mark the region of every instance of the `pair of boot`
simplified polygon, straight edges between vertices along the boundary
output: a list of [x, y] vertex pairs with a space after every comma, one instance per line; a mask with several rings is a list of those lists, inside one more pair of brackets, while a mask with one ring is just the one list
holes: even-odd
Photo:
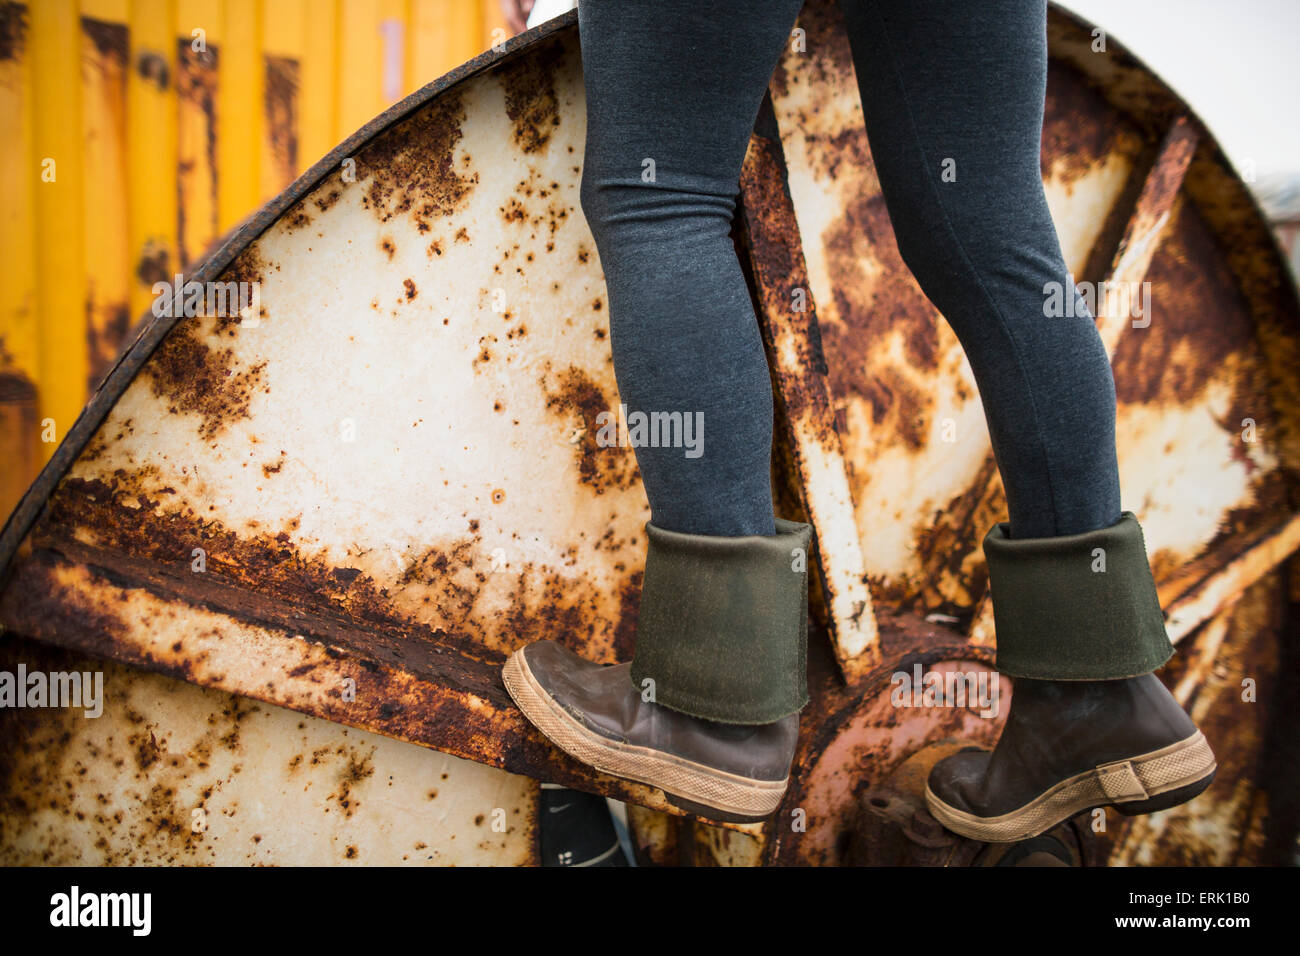
[[[679, 807], [709, 819], [737, 822], [761, 820], [775, 811], [784, 796], [798, 737], [799, 712], [806, 703], [807, 571], [811, 526], [778, 518], [774, 536], [718, 537], [675, 532], [646, 523], [648, 540], [635, 659], [619, 666], [593, 665], [552, 641], [535, 642], [511, 655], [502, 671], [506, 687], [527, 718], [561, 749], [597, 770], [660, 788]], [[998, 641], [997, 668], [1015, 679], [1015, 693], [1002, 735], [992, 752], [970, 747], [937, 763], [927, 783], [926, 800], [932, 816], [955, 833], [988, 842], [1015, 842], [1038, 835], [1083, 810], [1109, 805], [1126, 814], [1150, 813], [1191, 799], [1212, 781], [1216, 763], [1207, 741], [1153, 672], [1172, 655], [1139, 527], [1127, 511], [1115, 525], [1085, 534], [1039, 539], [1011, 539], [1001, 523], [984, 538]]]

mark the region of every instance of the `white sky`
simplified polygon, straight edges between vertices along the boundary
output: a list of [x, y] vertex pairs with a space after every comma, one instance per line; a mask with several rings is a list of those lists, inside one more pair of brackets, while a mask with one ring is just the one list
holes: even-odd
[[1183, 98], [1212, 131], [1228, 156], [1240, 172], [1251, 159], [1260, 179], [1279, 173], [1300, 174], [1300, 0], [1062, 0], [1061, 4], [1106, 31], [1139, 58]]

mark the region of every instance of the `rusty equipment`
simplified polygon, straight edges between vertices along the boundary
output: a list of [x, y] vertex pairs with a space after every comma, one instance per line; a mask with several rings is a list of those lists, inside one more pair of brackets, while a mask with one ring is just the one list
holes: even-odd
[[[735, 233], [770, 355], [779, 419], [774, 469], [780, 513], [812, 522], [816, 539], [809, 705], [787, 801], [767, 825], [711, 827], [681, 817], [658, 791], [596, 775], [547, 746], [512, 706], [497, 676], [505, 654], [536, 638], [555, 638], [596, 661], [624, 660], [631, 650], [648, 512], [631, 449], [598, 445], [596, 415], [617, 409], [602, 272], [578, 202], [585, 114], [575, 13], [567, 14], [469, 62], [386, 112], [332, 152], [207, 259], [189, 279], [257, 283], [261, 307], [243, 317], [149, 318], [13, 515], [0, 538], [0, 624], [47, 653], [107, 658], [115, 674], [150, 672], [206, 688], [237, 711], [260, 702], [523, 775], [624, 799], [646, 862], [881, 863], [906, 839], [935, 837], [924, 821], [862, 822], [862, 800], [907, 801], [908, 759], [945, 740], [991, 745], [1001, 724], [970, 707], [900, 707], [891, 700], [891, 675], [914, 669], [988, 673], [994, 644], [979, 539], [1004, 506], [973, 380], [956, 340], [902, 265], [871, 163], [846, 38], [833, 0], [810, 0], [800, 16], [807, 51], [790, 49], [778, 68], [744, 166]], [[1095, 819], [1067, 856], [1090, 863], [1244, 863], [1275, 858], [1295, 835], [1295, 801], [1275, 771], [1288, 677], [1296, 678], [1293, 553], [1300, 544], [1300, 307], [1265, 220], [1208, 132], [1176, 95], [1113, 41], [1096, 53], [1091, 26], [1054, 7], [1042, 166], [1047, 193], [1076, 282], [1150, 285], [1149, 307], [1135, 316], [1122, 295], [1100, 295], [1095, 310], [1116, 371], [1124, 500], [1142, 521], [1177, 657], [1164, 674], [1222, 759], [1215, 785], [1195, 802], [1143, 819]], [[207, 860], [223, 837], [176, 826], [204, 796], [201, 767], [187, 773], [183, 746], [150, 749], [138, 727], [162, 727], [158, 714], [135, 713], [141, 756], [117, 773], [92, 758], [118, 744], [81, 740], [56, 717], [7, 719], [0, 849], [9, 859], [95, 858], [96, 836], [138, 822], [122, 794], [145, 787], [170, 841], [154, 858]], [[110, 793], [97, 830], [60, 777], [81, 765]], [[499, 808], [525, 836], [534, 800], [521, 790]], [[243, 787], [260, 806], [293, 789], [266, 780]], [[817, 306], [792, 311], [796, 290]], [[239, 794], [237, 774], [216, 787]]]

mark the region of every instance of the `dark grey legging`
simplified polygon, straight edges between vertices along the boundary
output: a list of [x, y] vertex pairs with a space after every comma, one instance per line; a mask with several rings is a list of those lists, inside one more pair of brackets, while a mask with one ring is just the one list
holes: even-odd
[[[1045, 284], [1058, 283], [1074, 296], [1040, 178], [1040, 147], [1046, 76], [1045, 0], [842, 0], [870, 145], [903, 260], [955, 331], [973, 368], [1005, 487], [1012, 537], [1042, 537], [1096, 530], [1121, 517], [1114, 438], [1115, 392], [1110, 365], [1091, 317], [1044, 318]], [[743, 156], [766, 86], [791, 32], [803, 0], [580, 0], [579, 13], [588, 120], [581, 198], [607, 280], [615, 377], [628, 412], [681, 413], [704, 421], [702, 455], [683, 447], [635, 447], [654, 524], [673, 530], [715, 535], [774, 534], [770, 478], [772, 407], [768, 369], [752, 304], [729, 235]], [[944, 182], [945, 164], [957, 174]]]

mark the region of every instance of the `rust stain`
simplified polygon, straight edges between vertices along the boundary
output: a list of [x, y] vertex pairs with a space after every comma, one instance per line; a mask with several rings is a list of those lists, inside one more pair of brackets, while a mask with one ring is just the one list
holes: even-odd
[[152, 287], [156, 282], [172, 282], [174, 277], [170, 265], [171, 260], [170, 251], [163, 245], [149, 240], [142, 251], [136, 267], [136, 277], [141, 284]]
[[[756, 138], [756, 146], [750, 150], [743, 165], [741, 179], [741, 215], [734, 230], [749, 252], [740, 257], [744, 276], [760, 306], [758, 314], [765, 345], [771, 357], [779, 338], [798, 349], [796, 360], [775, 362], [782, 433], [797, 427], [800, 435], [818, 443], [832, 455], [839, 456], [839, 440], [825, 382], [826, 361], [790, 197], [785, 185], [784, 161], [777, 144], [766, 137]], [[794, 309], [797, 292], [804, 294], [803, 311]]]
[[564, 66], [566, 51], [563, 37], [558, 37], [551, 42], [537, 46], [528, 56], [517, 58], [500, 68], [500, 78], [504, 88], [506, 113], [513, 125], [515, 146], [526, 154], [539, 152], [545, 149], [555, 128], [560, 125], [560, 109], [555, 87], [555, 76]]
[[[851, 76], [852, 57], [842, 12], [837, 3], [807, 0], [799, 14], [795, 25], [805, 31], [806, 51], [798, 55], [797, 62], [800, 73], [807, 71], [808, 80], [820, 87], [836, 86], [847, 76]], [[789, 94], [791, 79], [791, 57], [783, 56], [779, 60], [772, 77], [770, 87], [773, 98], [784, 98]]]
[[[178, 239], [181, 268], [186, 269], [202, 255], [203, 245], [219, 232], [217, 220], [219, 172], [217, 158], [217, 120], [218, 48], [210, 42], [203, 51], [195, 51], [189, 38], [180, 38], [177, 42], [177, 91], [180, 102], [191, 107], [202, 117], [203, 177], [199, 179], [195, 159], [182, 159], [178, 166], [179, 194], [182, 198], [178, 206]], [[199, 224], [194, 237], [188, 227], [192, 204], [194, 191], [205, 185], [207, 192], [206, 201], [209, 212], [209, 221]]]
[[[412, 555], [394, 581], [380, 582], [360, 567], [335, 565], [296, 546], [291, 535], [297, 521], [289, 521], [285, 530], [237, 533], [211, 515], [180, 503], [173, 488], [159, 488], [150, 468], [132, 473], [120, 469], [105, 478], [66, 478], [52, 497], [47, 514], [33, 534], [66, 550], [72, 537], [100, 552], [117, 553], [113, 563], [146, 562], [134, 573], [148, 581], [161, 574], [169, 590], [196, 588], [210, 601], [218, 590], [244, 614], [259, 619], [282, 619], [297, 632], [309, 626], [300, 618], [304, 610], [364, 628], [375, 651], [407, 668], [422, 656], [452, 649], [472, 660], [493, 660], [525, 642], [546, 637], [558, 639], [596, 659], [604, 656], [612, 638], [620, 647], [629, 644], [627, 610], [634, 607], [630, 594], [620, 594], [621, 620], [609, 621], [609, 597], [601, 588], [531, 561], [510, 562], [505, 609], [479, 606], [492, 568], [476, 518], [468, 535]], [[174, 650], [171, 665], [187, 680], [193, 651], [185, 647]], [[611, 530], [592, 547], [615, 555], [631, 544], [613, 539]], [[190, 555], [196, 546], [206, 551], [206, 574], [189, 574]], [[28, 612], [58, 620], [68, 611], [33, 607]], [[118, 629], [109, 618], [104, 624], [105, 640], [111, 646]], [[570, 546], [566, 561], [571, 565], [580, 560], [577, 544]], [[263, 469], [272, 481], [280, 462]], [[440, 627], [429, 623], [428, 612], [436, 611]]]
[[338, 186], [330, 186], [327, 187], [323, 186], [311, 197], [319, 210], [323, 212], [328, 210], [341, 198], [342, 192]]
[[1070, 184], [1088, 175], [1118, 148], [1123, 131], [1129, 128], [1079, 71], [1057, 60], [1049, 60], [1042, 135], [1041, 168], [1044, 178], [1050, 173], [1061, 183]]
[[[1217, 243], [1194, 208], [1189, 203], [1179, 203], [1174, 220], [1166, 225], [1164, 239], [1151, 261], [1145, 278], [1151, 285], [1152, 314], [1148, 328], [1128, 328], [1118, 341], [1113, 360], [1117, 397], [1121, 404], [1161, 401], [1182, 405], [1193, 403], [1209, 386], [1230, 356], [1253, 351], [1254, 329], [1244, 302], [1219, 253]], [[1267, 408], [1267, 399], [1258, 394], [1252, 402], [1256, 419]]]
[[[241, 771], [237, 762], [230, 773], [215, 774], [210, 763], [215, 752], [238, 753], [239, 724], [261, 707], [235, 695], [214, 695], [215, 707], [196, 743], [186, 751], [177, 749], [167, 723], [125, 705], [122, 713], [128, 732], [123, 739], [100, 742], [79, 734], [81, 717], [75, 709], [0, 709], [0, 852], [8, 863], [132, 865], [147, 861], [174, 864], [211, 860], [214, 850], [202, 831], [192, 829], [193, 811]], [[21, 660], [28, 668], [50, 671], [103, 671], [107, 693], [133, 678], [115, 664], [85, 658], [79, 653], [10, 636], [6, 640], [5, 666]], [[107, 765], [123, 778], [121, 793], [102, 791], [88, 782]], [[134, 798], [129, 809], [119, 806], [123, 794]], [[36, 831], [38, 813], [44, 816], [47, 829]]]
[[[252, 244], [239, 255], [227, 268], [221, 277], [221, 281], [240, 283], [250, 286], [260, 286], [265, 280], [267, 273], [271, 271], [279, 271], [279, 265], [269, 263], [263, 258], [260, 248], [257, 244]], [[226, 315], [215, 317], [214, 332], [232, 337], [238, 334], [242, 318], [237, 314], [232, 312]], [[260, 313], [260, 319], [265, 319], [268, 313], [264, 304]]]
[[[187, 639], [185, 652], [166, 653], [135, 632], [149, 627], [154, 613], [185, 612], [185, 599], [176, 597], [182, 578], [155, 574], [137, 562], [84, 548], [65, 539], [57, 546], [84, 561], [97, 553], [112, 561], [115, 571], [76, 569], [50, 550], [38, 550], [22, 564], [12, 586], [0, 595], [0, 619], [16, 631], [173, 677], [293, 708], [330, 720], [425, 744], [464, 758], [571, 785], [597, 786], [615, 796], [666, 808], [663, 798], [647, 788], [595, 774], [547, 744], [511, 705], [500, 682], [500, 654], [480, 662], [461, 656], [445, 640], [435, 647], [407, 628], [397, 640], [385, 628], [371, 624], [358, 631], [340, 630], [325, 617], [281, 612], [262, 595], [238, 595], [205, 581], [188, 599], [190, 609], [240, 605], [229, 613], [249, 616], [259, 625], [280, 618], [273, 626], [287, 628], [278, 665], [272, 670], [235, 678], [213, 670], [208, 654], [229, 652], [231, 640], [242, 641], [238, 631], [224, 633], [198, 625]], [[306, 690], [313, 685], [335, 686], [347, 676], [356, 680], [357, 700], [345, 704], [336, 695]], [[351, 793], [366, 771], [364, 760], [344, 773], [338, 795], [355, 807]], [[515, 619], [526, 627], [544, 626], [547, 621], [572, 619], [549, 617], [553, 609], [543, 606], [537, 614]], [[238, 728], [229, 725], [213, 741], [225, 749], [239, 746]], [[608, 652], [578, 647], [579, 651], [594, 660], [609, 659]], [[290, 633], [309, 635], [309, 641], [287, 640]], [[160, 751], [167, 751], [162, 732], [156, 732]], [[35, 602], [16, 596], [20, 593], [40, 595]], [[291, 672], [285, 665], [296, 659], [302, 663]]]
[[[127, 338], [131, 325], [128, 306], [124, 303], [106, 305], [97, 310], [91, 299], [87, 304], [87, 312], [93, 319], [88, 321], [86, 331], [88, 353], [90, 358], [89, 389], [92, 393], [112, 367], [122, 344]], [[101, 321], [95, 321], [93, 317], [98, 310]]]
[[154, 395], [168, 403], [168, 411], [173, 414], [196, 413], [200, 418], [198, 432], [203, 439], [210, 441], [233, 421], [247, 418], [254, 393], [263, 385], [265, 360], [243, 370], [235, 366], [233, 351], [227, 348], [213, 348], [204, 341], [198, 319], [183, 319], [174, 326], [142, 371], [148, 380]]
[[457, 171], [454, 162], [456, 148], [463, 135], [461, 128], [465, 115], [460, 92], [451, 90], [377, 137], [359, 151], [357, 158], [357, 176], [370, 181], [362, 203], [384, 223], [396, 216], [411, 215], [420, 231], [426, 231], [432, 220], [447, 216], [457, 210], [479, 179], [478, 171]]
[[[852, 135], [815, 145], [812, 152], [821, 157], [838, 154], [861, 185], [848, 191], [853, 198], [823, 233], [822, 242], [829, 272], [836, 278], [821, 330], [831, 393], [838, 401], [854, 395], [865, 401], [878, 434], [890, 436], [912, 452], [926, 447], [935, 402], [928, 381], [939, 369], [939, 316], [903, 262], [862, 129]], [[882, 352], [881, 344], [893, 337], [900, 338], [906, 365], [900, 366]]]
[[640, 478], [633, 450], [616, 446], [602, 447], [597, 440], [603, 426], [596, 420], [601, 413], [617, 414], [602, 390], [582, 368], [571, 365], [556, 375], [546, 374], [541, 379], [547, 410], [574, 431], [570, 436], [580, 481], [599, 495], [609, 488], [631, 488]]
[[152, 50], [142, 49], [137, 52], [135, 65], [138, 75], [147, 83], [160, 92], [167, 90], [171, 82], [170, 69], [166, 58], [163, 54]]
[[[353, 792], [355, 788], [374, 775], [373, 755], [374, 749], [364, 756], [341, 745], [337, 749], [338, 753], [347, 759], [342, 769], [336, 791], [330, 797], [336, 801], [346, 817], [351, 818], [361, 804]], [[355, 848], [350, 847], [349, 857], [355, 856]]]
[[[126, 24], [105, 21], [90, 17], [81, 17], [81, 28], [83, 35], [92, 40], [100, 57], [111, 61], [124, 68], [128, 60], [129, 41]], [[17, 4], [5, 3], [3, 7], [4, 14], [0, 14], [0, 36], [4, 35], [7, 19], [11, 8], [22, 8]], [[0, 54], [0, 59], [8, 58]]]

